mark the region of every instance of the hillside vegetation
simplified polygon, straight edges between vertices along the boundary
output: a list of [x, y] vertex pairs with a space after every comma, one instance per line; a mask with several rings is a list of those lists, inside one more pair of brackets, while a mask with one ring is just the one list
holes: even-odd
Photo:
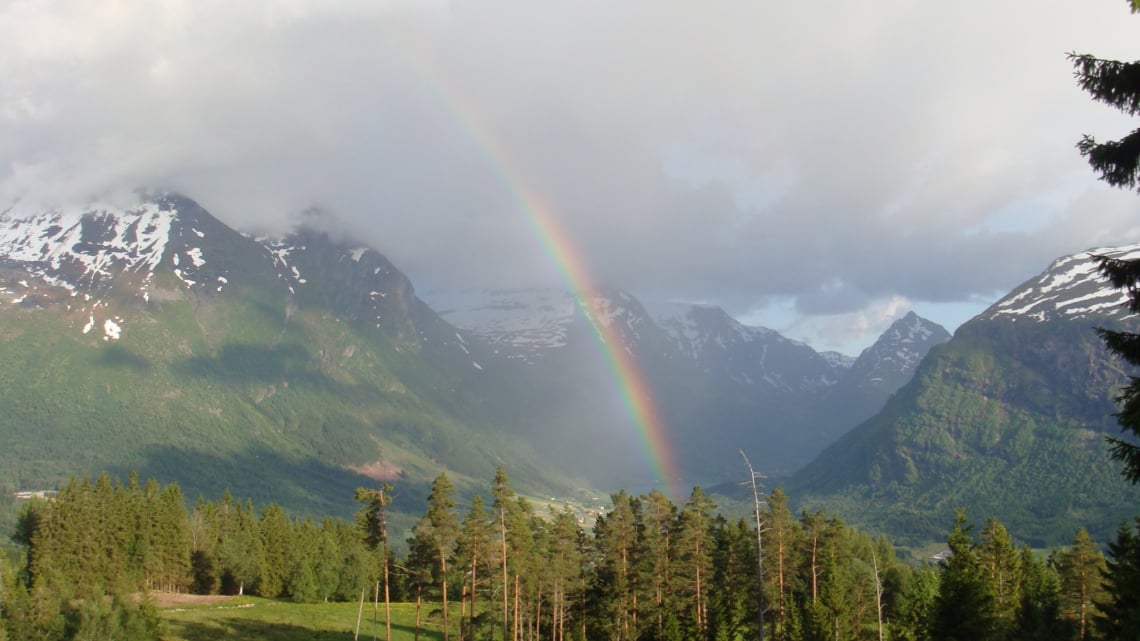
[[1126, 379], [1121, 365], [1108, 356], [1090, 324], [1062, 321], [1042, 323], [979, 319], [961, 327], [950, 343], [935, 348], [920, 366], [914, 379], [893, 396], [881, 413], [851, 431], [793, 477], [788, 486], [793, 493], [803, 493], [807, 506], [832, 510], [868, 527], [877, 524], [902, 542], [917, 543], [938, 539], [945, 516], [961, 506], [1001, 519], [1035, 546], [1057, 545], [1078, 526], [1088, 526], [1096, 537], [1107, 538], [1133, 511], [1140, 493], [1122, 482], [1118, 464], [1110, 460], [1104, 437], [1118, 432], [1113, 416], [1115, 391]]

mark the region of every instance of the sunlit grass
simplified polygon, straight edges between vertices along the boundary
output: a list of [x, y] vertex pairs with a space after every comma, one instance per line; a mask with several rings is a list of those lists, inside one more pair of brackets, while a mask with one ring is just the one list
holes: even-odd
[[[165, 624], [164, 641], [212, 641], [218, 639], [237, 639], [253, 641], [344, 641], [353, 639], [359, 612], [360, 616], [359, 640], [386, 639], [383, 603], [377, 608], [366, 602], [361, 613], [359, 603], [331, 603], [303, 604], [250, 597], [242, 597], [221, 603], [161, 608], [158, 613]], [[413, 641], [415, 637], [415, 603], [399, 603], [392, 605], [392, 641]], [[419, 639], [426, 641], [442, 640], [442, 632], [438, 622], [428, 620], [428, 613], [439, 606], [424, 604]]]

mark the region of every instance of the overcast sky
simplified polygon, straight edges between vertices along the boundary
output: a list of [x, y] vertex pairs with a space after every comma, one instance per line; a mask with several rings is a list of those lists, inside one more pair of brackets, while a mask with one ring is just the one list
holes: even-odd
[[[828, 349], [855, 353], [910, 308], [952, 329], [1059, 256], [1095, 246], [1140, 241], [1140, 197], [1099, 184], [1073, 146], [1084, 132], [1109, 140], [1129, 132], [1135, 124], [1076, 89], [1066, 51], [1140, 59], [1140, 16], [1130, 16], [1125, 0], [964, 0], [946, 3], [893, 0], [806, 2], [755, 0], [458, 0], [451, 2], [204, 0], [0, 0], [0, 200], [53, 204], [149, 187], [182, 191], [234, 227], [247, 230], [282, 227], [311, 204], [332, 210], [425, 289], [557, 284], [557, 272], [512, 195], [521, 184], [541, 195], [596, 279], [649, 299], [677, 299], [719, 304], [737, 317]], [[473, 129], [495, 141], [498, 158]]]

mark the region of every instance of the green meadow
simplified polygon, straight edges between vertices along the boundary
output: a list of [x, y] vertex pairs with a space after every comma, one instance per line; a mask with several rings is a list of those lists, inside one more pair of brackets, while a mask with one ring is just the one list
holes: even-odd
[[[253, 597], [239, 597], [230, 600], [197, 604], [179, 604], [160, 606], [158, 613], [164, 624], [163, 641], [212, 641], [218, 639], [240, 639], [244, 641], [348, 641], [354, 638], [359, 613], [360, 619], [359, 640], [386, 640], [383, 603], [377, 608], [367, 601], [361, 612], [359, 603], [327, 603], [307, 604]], [[391, 641], [415, 641], [415, 603], [398, 603], [391, 606], [392, 620]], [[432, 641], [444, 638], [438, 621], [429, 619], [428, 613], [434, 610], [438, 618], [438, 604], [424, 603], [419, 638], [423, 641]]]

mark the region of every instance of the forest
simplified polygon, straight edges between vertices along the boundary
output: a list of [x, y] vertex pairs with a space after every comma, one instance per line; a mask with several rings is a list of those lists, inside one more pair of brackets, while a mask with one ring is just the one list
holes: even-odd
[[489, 487], [489, 503], [479, 494], [461, 511], [447, 475], [436, 477], [423, 514], [404, 541], [391, 541], [385, 516], [394, 492], [389, 485], [356, 491], [360, 509], [354, 521], [290, 517], [279, 505], [255, 506], [226, 495], [218, 501], [199, 500], [190, 510], [178, 486], [131, 480], [125, 485], [106, 477], [70, 481], [54, 499], [26, 502], [12, 537], [22, 552], [0, 564], [0, 639], [162, 639], [162, 624], [149, 593], [247, 594], [305, 603], [367, 600], [415, 604], [417, 638], [421, 623], [442, 625], [443, 639], [533, 641], [822, 640], [1140, 639], [1140, 521], [1121, 527], [1106, 556], [1082, 528], [1069, 547], [1043, 552], [1019, 545], [1002, 524], [990, 518], [977, 533], [961, 510], [948, 524], [947, 551], [926, 563], [900, 558], [886, 537], [873, 537], [821, 512], [794, 514], [782, 489], [769, 492], [756, 520], [728, 520], [698, 486], [680, 506], [658, 490], [637, 497], [624, 491], [612, 494], [610, 508], [588, 525], [568, 507], [549, 513], [514, 493], [501, 467]]

